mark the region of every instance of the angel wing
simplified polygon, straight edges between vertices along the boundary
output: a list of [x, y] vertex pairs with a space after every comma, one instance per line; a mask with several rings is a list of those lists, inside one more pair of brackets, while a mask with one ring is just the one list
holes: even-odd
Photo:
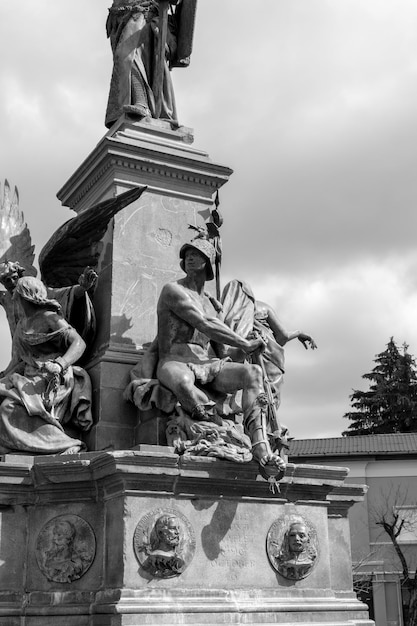
[[65, 287], [77, 284], [78, 278], [87, 266], [96, 266], [102, 247], [101, 241], [110, 221], [115, 214], [139, 198], [148, 187], [138, 187], [86, 209], [79, 214], [62, 225], [52, 236], [42, 250], [39, 256], [39, 265], [43, 281], [50, 287]]
[[12, 195], [10, 186], [7, 180], [4, 181], [3, 196], [1, 199], [1, 185], [0, 188], [0, 262], [11, 261], [17, 261], [25, 270], [26, 275], [36, 276], [37, 271], [33, 265], [34, 259], [34, 246], [32, 243], [29, 229], [25, 221], [23, 212], [19, 209], [19, 195], [17, 187], [15, 187]]

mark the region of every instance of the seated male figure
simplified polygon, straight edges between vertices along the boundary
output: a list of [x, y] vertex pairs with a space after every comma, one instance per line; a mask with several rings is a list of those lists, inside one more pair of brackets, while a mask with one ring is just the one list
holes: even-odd
[[246, 339], [238, 335], [218, 318], [214, 300], [204, 291], [205, 281], [213, 279], [214, 247], [204, 238], [197, 238], [193, 242], [183, 245], [180, 251], [181, 265], [187, 276], [163, 287], [157, 307], [158, 323], [158, 356], [157, 377], [160, 383], [172, 391], [185, 411], [194, 419], [202, 420], [207, 419], [206, 408], [208, 397], [201, 388], [196, 386], [196, 381], [201, 385], [209, 384], [213, 390], [224, 393], [233, 393], [243, 389], [242, 403], [245, 430], [251, 439], [254, 458], [259, 462], [264, 476], [275, 476], [281, 473], [285, 465], [277, 453], [272, 453], [266, 430], [266, 400], [264, 390], [262, 370], [258, 365], [232, 362], [229, 358], [220, 358], [221, 346], [225, 344], [242, 350], [248, 355], [262, 350], [265, 344], [261, 337]]

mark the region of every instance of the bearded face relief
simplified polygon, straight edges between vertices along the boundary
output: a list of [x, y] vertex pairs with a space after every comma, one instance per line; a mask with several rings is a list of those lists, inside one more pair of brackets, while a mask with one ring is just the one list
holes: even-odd
[[143, 572], [147, 576], [158, 578], [170, 578], [178, 576], [184, 571], [192, 559], [195, 548], [195, 542], [193, 530], [188, 520], [178, 511], [171, 509], [158, 509], [147, 514], [141, 519], [136, 528], [134, 538], [134, 545], [135, 553]]

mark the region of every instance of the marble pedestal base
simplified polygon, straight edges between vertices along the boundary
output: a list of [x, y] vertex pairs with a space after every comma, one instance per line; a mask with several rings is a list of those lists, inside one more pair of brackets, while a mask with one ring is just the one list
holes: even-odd
[[[259, 480], [255, 463], [240, 465], [215, 459], [177, 457], [169, 448], [145, 446], [139, 450], [62, 456], [28, 457], [6, 455], [0, 465], [0, 626], [125, 626], [186, 624], [192, 626], [227, 624], [320, 624], [344, 626], [371, 626], [365, 606], [358, 601], [352, 590], [349, 532], [347, 510], [356, 501], [363, 498], [363, 487], [344, 484], [346, 469], [290, 464], [278, 495], [270, 493], [267, 482]], [[280, 522], [293, 516], [304, 519], [314, 537], [316, 555], [311, 572], [299, 581], [286, 579], [271, 565], [271, 556], [278, 553], [279, 546], [274, 544]], [[181, 540], [176, 551], [181, 560], [180, 572], [170, 577], [159, 577], [150, 571], [140, 545], [147, 531], [161, 515], [168, 515], [178, 520]]]

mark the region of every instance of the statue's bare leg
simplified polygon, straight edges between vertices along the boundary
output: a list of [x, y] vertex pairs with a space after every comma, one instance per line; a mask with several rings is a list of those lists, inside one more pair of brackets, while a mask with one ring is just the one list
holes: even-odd
[[260, 466], [262, 475], [266, 478], [282, 475], [286, 465], [277, 452], [272, 452], [267, 431], [267, 400], [264, 390], [262, 369], [257, 365], [230, 363], [226, 363], [212, 385], [216, 390], [228, 393], [233, 393], [239, 389], [243, 389], [242, 407], [244, 412], [244, 421], [245, 429], [251, 439], [253, 456]]
[[209, 404], [209, 400], [206, 394], [200, 389], [195, 386], [195, 376], [188, 366], [184, 363], [176, 361], [167, 361], [158, 366], [157, 373], [157, 378], [163, 385], [171, 390], [177, 398], [183, 409], [190, 414], [193, 419], [209, 419], [204, 410], [205, 405]]

